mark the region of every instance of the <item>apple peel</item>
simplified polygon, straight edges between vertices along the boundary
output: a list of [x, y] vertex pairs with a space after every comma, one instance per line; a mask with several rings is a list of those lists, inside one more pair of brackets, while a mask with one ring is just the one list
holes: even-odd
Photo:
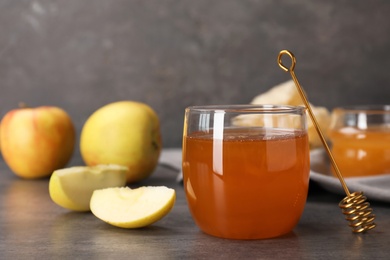
[[113, 188], [109, 188], [97, 190], [94, 191], [90, 202], [90, 207], [93, 214], [98, 218], [107, 223], [120, 228], [139, 228], [151, 225], [161, 219], [169, 213], [175, 204], [176, 196], [175, 190], [164, 186], [145, 186], [134, 189], [127, 187]]

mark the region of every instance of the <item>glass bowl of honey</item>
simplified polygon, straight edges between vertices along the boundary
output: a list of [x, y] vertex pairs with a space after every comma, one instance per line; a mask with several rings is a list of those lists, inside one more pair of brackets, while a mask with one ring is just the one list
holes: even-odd
[[367, 105], [363, 106], [352, 106], [335, 108], [332, 112], [330, 125], [328, 134], [331, 144], [332, 153], [339, 168], [344, 177], [360, 177], [377, 175], [390, 173], [390, 105]]

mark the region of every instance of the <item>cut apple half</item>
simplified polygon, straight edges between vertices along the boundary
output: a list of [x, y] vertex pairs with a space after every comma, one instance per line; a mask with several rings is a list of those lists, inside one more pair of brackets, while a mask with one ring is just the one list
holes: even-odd
[[94, 190], [112, 187], [123, 187], [126, 183], [126, 176], [128, 169], [124, 166], [110, 164], [108, 165], [84, 166], [79, 166], [62, 169], [54, 171], [49, 182], [49, 191], [51, 199], [60, 206], [64, 208], [76, 211], [90, 211], [90, 200]]
[[153, 224], [168, 214], [174, 206], [176, 195], [175, 190], [164, 186], [146, 186], [133, 189], [127, 187], [102, 189], [94, 191], [90, 203], [90, 207], [93, 214], [98, 218], [107, 223], [117, 227], [126, 228], [141, 228]]

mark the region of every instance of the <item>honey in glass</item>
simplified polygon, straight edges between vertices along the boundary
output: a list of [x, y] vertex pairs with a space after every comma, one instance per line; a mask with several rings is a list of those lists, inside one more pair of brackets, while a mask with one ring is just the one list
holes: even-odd
[[185, 134], [183, 140], [183, 168], [184, 186], [190, 211], [197, 225], [206, 233], [219, 237], [237, 239], [260, 239], [280, 236], [290, 232], [297, 225], [304, 208], [308, 191], [309, 175], [309, 149], [308, 138], [306, 129], [266, 127], [234, 127], [226, 126], [226, 120], [222, 131], [215, 129], [216, 123], [212, 124], [214, 128], [207, 131], [200, 130]]
[[358, 177], [385, 174], [390, 172], [390, 107], [386, 106], [361, 106], [357, 107], [347, 107], [334, 109], [332, 113], [332, 121], [329, 133], [329, 137], [331, 141], [332, 153], [340, 170], [344, 177]]

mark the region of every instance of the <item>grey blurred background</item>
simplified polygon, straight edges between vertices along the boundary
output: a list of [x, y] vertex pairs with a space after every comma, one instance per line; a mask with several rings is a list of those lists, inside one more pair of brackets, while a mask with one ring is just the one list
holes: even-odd
[[87, 117], [98, 108], [108, 103], [121, 100], [134, 100], [148, 103], [160, 116], [164, 147], [181, 147], [184, 108], [191, 105], [210, 104], [248, 103], [257, 95], [290, 78], [289, 74], [284, 72], [277, 66], [276, 59], [280, 49], [290, 49], [297, 58], [296, 73], [311, 102], [331, 109], [337, 106], [352, 104], [390, 104], [390, 2], [386, 0], [358, 1], [344, 1], [297, 0], [291, 1], [239, 0], [93, 0], [0, 0], [0, 117], [23, 101], [30, 106], [51, 105], [62, 107], [71, 115], [79, 133]]

